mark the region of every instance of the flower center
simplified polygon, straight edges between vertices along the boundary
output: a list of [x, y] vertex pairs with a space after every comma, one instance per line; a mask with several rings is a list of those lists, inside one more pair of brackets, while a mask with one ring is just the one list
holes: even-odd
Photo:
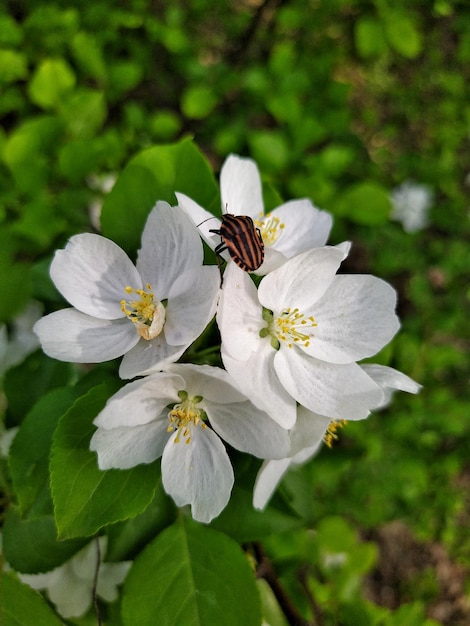
[[254, 222], [255, 226], [260, 230], [264, 245], [268, 247], [273, 245], [277, 240], [285, 227], [285, 225], [278, 217], [274, 217], [270, 214], [268, 214], [262, 219], [255, 219]]
[[[161, 332], [165, 322], [165, 307], [161, 302], [155, 301], [153, 292], [150, 284], [146, 284], [147, 291], [140, 289], [134, 289], [127, 285], [124, 289], [129, 298], [120, 301], [122, 311], [136, 326], [137, 331], [140, 336], [147, 340], [155, 339]], [[134, 294], [138, 297], [135, 299], [129, 299]]]
[[203, 400], [202, 396], [189, 397], [186, 391], [182, 390], [178, 392], [181, 402], [174, 405], [168, 414], [169, 421], [168, 432], [178, 431], [174, 442], [179, 443], [182, 435], [187, 445], [191, 442], [191, 429], [200, 425], [204, 430], [207, 426], [204, 421], [206, 416], [204, 410], [196, 406]]
[[263, 309], [263, 319], [268, 323], [267, 327], [261, 329], [260, 336], [265, 337], [269, 335], [271, 338], [271, 343], [275, 349], [279, 349], [281, 342], [285, 342], [290, 349], [294, 345], [301, 345], [308, 348], [313, 333], [311, 329], [318, 325], [313, 316], [306, 317], [304, 313], [300, 312], [298, 308], [291, 309], [290, 307], [285, 309], [275, 318], [271, 311]]
[[333, 446], [334, 442], [339, 439], [338, 431], [343, 428], [347, 425], [347, 420], [341, 419], [343, 420], [331, 420], [324, 434], [323, 439], [326, 445], [330, 448]]

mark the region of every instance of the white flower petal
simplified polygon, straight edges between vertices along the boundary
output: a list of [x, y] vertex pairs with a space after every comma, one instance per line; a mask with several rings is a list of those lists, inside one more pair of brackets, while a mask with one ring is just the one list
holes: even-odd
[[97, 452], [98, 456], [98, 465], [101, 470], [105, 470], [113, 468], [120, 469], [127, 469], [143, 463], [150, 463], [161, 456], [169, 436], [167, 431], [168, 420], [166, 415], [161, 415], [150, 423], [139, 426], [129, 427], [120, 427], [109, 430], [99, 428], [93, 435], [90, 442], [90, 450]]
[[167, 299], [171, 287], [177, 278], [187, 270], [202, 265], [203, 259], [203, 249], [198, 232], [189, 218], [180, 207], [171, 207], [165, 202], [159, 201], [149, 215], [142, 236], [142, 246], [138, 253], [137, 267], [144, 283], [150, 283], [156, 297], [160, 300]]
[[228, 265], [225, 271], [223, 288], [219, 300], [217, 312], [217, 322], [221, 335], [223, 350], [232, 357], [241, 360], [247, 360], [253, 351], [257, 349], [260, 341], [259, 332], [266, 324], [262, 318], [262, 308], [258, 301], [256, 287], [248, 274], [232, 263]]
[[39, 337], [43, 350], [47, 355], [60, 360], [81, 363], [99, 363], [119, 357], [132, 348], [140, 340], [135, 327], [127, 318], [118, 320], [105, 320], [92, 317], [74, 309], [70, 308], [52, 313], [44, 317], [35, 324], [34, 331]]
[[44, 590], [51, 586], [55, 585], [57, 580], [61, 577], [61, 571], [64, 566], [60, 566], [52, 570], [44, 573], [32, 574], [28, 574], [18, 573], [19, 579], [33, 589], [38, 590]]
[[258, 217], [264, 213], [264, 207], [262, 195], [261, 180], [259, 172], [256, 164], [252, 159], [242, 158], [232, 154], [225, 161], [221, 169], [220, 176], [220, 183], [222, 206], [222, 212], [237, 215], [247, 215], [253, 218]]
[[289, 307], [293, 309], [297, 307], [302, 312], [310, 311], [313, 304], [326, 292], [334, 278], [335, 274], [343, 259], [343, 252], [333, 247], [322, 247], [307, 251], [288, 260], [284, 265], [268, 274], [262, 281], [258, 289], [258, 295], [259, 301], [263, 306], [277, 314]]
[[101, 319], [118, 319], [124, 316], [120, 303], [126, 296], [124, 289], [129, 285], [135, 289], [142, 288], [142, 281], [136, 269], [124, 251], [112, 241], [96, 234], [85, 233], [74, 236], [68, 242], [65, 249], [56, 251], [50, 270], [51, 278], [58, 289], [68, 302], [80, 311]]
[[54, 585], [48, 588], [47, 592], [50, 599], [56, 606], [59, 614], [66, 618], [79, 617], [85, 614], [92, 605], [93, 593], [93, 579], [85, 582], [78, 581], [71, 571], [69, 567], [63, 567], [61, 573]]
[[204, 400], [204, 406], [212, 426], [217, 433], [229, 444], [240, 451], [249, 453], [257, 457], [265, 459], [279, 459], [288, 455], [290, 451], [290, 442], [288, 431], [280, 426], [263, 411], [259, 410], [249, 401], [230, 404], [219, 404], [212, 402], [208, 402]]
[[352, 243], [348, 241], [343, 241], [345, 242], [340, 243], [335, 246], [334, 247], [342, 252], [343, 256], [343, 260], [347, 258], [351, 249], [352, 245]]
[[107, 602], [114, 602], [118, 597], [118, 591], [117, 586], [123, 583], [132, 565], [132, 561], [123, 561], [118, 563], [102, 563], [100, 567], [97, 588], [97, 595]]
[[285, 203], [274, 210], [263, 219], [277, 218], [285, 225], [280, 235], [273, 244], [275, 248], [289, 258], [313, 248], [325, 246], [330, 233], [333, 221], [331, 214], [316, 208], [309, 199], [297, 199]]
[[100, 554], [102, 559], [106, 552], [107, 546], [107, 536], [102, 536], [97, 539], [99, 547], [99, 551], [96, 543], [96, 539], [87, 544], [85, 547], [80, 550], [70, 559], [65, 564], [70, 567], [80, 582], [85, 581], [93, 581], [97, 563]]
[[178, 205], [192, 221], [198, 229], [200, 235], [212, 250], [220, 243], [220, 236], [209, 231], [212, 230], [219, 230], [221, 225], [221, 220], [208, 211], [204, 209], [193, 200], [184, 194], [175, 191], [175, 195], [178, 201]]
[[276, 489], [287, 470], [289, 469], [291, 462], [291, 458], [283, 458], [285, 459], [265, 461], [258, 472], [254, 486], [253, 501], [254, 508], [260, 510], [264, 510], [272, 495]]
[[329, 288], [322, 298], [316, 302], [311, 310], [318, 325], [314, 330], [314, 335], [306, 352], [319, 359], [335, 363], [345, 363], [359, 360], [373, 355], [391, 340], [400, 327], [399, 320], [395, 313], [396, 299], [396, 292], [388, 283], [373, 276], [365, 275], [340, 275], [335, 277]]
[[93, 423], [100, 428], [108, 430], [123, 426], [128, 427], [137, 426], [149, 423], [159, 416], [169, 404], [179, 401], [178, 391], [185, 388], [185, 380], [176, 374], [164, 373], [159, 373], [127, 384], [111, 397], [104, 408], [95, 419]]
[[221, 403], [236, 403], [243, 402], [247, 399], [239, 390], [235, 388], [236, 383], [230, 376], [228, 372], [220, 368], [207, 365], [181, 364], [174, 364], [167, 368], [168, 372], [178, 374], [185, 382], [185, 388], [190, 397], [198, 396], [202, 396], [205, 401]]
[[284, 475], [292, 465], [296, 465], [304, 463], [317, 453], [321, 446], [325, 432], [331, 420], [323, 416], [314, 414], [303, 407], [299, 406], [296, 424], [290, 432], [293, 454], [289, 457], [279, 460], [265, 461], [258, 472], [254, 487], [253, 502], [254, 507], [261, 510], [265, 508], [268, 502]]
[[276, 352], [271, 346], [269, 340], [264, 340], [260, 346], [258, 352], [253, 354], [251, 358], [245, 361], [235, 360], [222, 350], [222, 359], [225, 367], [235, 381], [238, 387], [251, 402], [266, 413], [283, 428], [290, 428], [294, 425], [296, 418], [296, 404], [294, 398], [288, 393], [280, 382], [273, 366], [273, 362]]
[[164, 489], [174, 500], [177, 506], [191, 505], [193, 518], [198, 521], [208, 523], [215, 517], [219, 515], [228, 503], [234, 480], [233, 472], [230, 461], [224, 446], [218, 436], [208, 428], [194, 427], [192, 431], [192, 441], [187, 445], [182, 439], [179, 443], [175, 443], [176, 432], [169, 440], [162, 455], [162, 478]]
[[119, 376], [123, 379], [127, 379], [156, 372], [164, 369], [173, 362], [177, 361], [186, 349], [187, 346], [172, 346], [167, 343], [165, 333], [165, 328], [162, 333], [154, 339], [149, 341], [142, 339], [129, 351], [123, 357], [119, 370]]
[[384, 397], [382, 402], [376, 409], [385, 407], [390, 401], [394, 391], [397, 390], [415, 394], [419, 393], [422, 386], [403, 373], [393, 368], [377, 364], [364, 364], [360, 367], [381, 387], [384, 392]]
[[187, 347], [200, 335], [215, 314], [220, 284], [220, 275], [217, 267], [213, 266], [194, 267], [187, 271], [178, 278], [170, 289], [166, 311], [165, 334], [167, 340], [170, 345]]
[[302, 406], [298, 406], [297, 419], [294, 427], [290, 430], [291, 446], [291, 456], [295, 462], [301, 462], [305, 455], [301, 452], [306, 448], [318, 448], [322, 441], [325, 433], [332, 419], [308, 410]]
[[284, 388], [301, 404], [311, 411], [333, 419], [345, 419], [354, 420], [366, 418], [371, 410], [383, 400], [383, 393], [379, 386], [355, 363], [347, 364], [331, 364], [316, 360], [306, 355], [296, 348], [289, 349], [281, 346], [274, 359], [274, 368]]
[[264, 259], [262, 265], [253, 273], [259, 276], [263, 276], [283, 265], [287, 261], [287, 257], [285, 255], [271, 247], [265, 247], [264, 254]]

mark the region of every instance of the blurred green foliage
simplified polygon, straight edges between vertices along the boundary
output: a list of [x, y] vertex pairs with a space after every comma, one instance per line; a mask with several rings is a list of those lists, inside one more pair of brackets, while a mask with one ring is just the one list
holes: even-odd
[[[336, 216], [332, 244], [347, 238], [355, 243], [345, 271], [372, 272], [391, 282], [399, 291], [402, 332], [380, 360], [403, 371], [425, 385], [419, 398], [397, 397], [391, 408], [363, 423], [349, 424], [334, 451], [325, 450], [311, 463], [288, 473], [261, 526], [272, 534], [266, 546], [299, 610], [310, 614], [305, 594], [292, 582], [300, 562], [307, 569], [306, 584], [320, 606], [326, 624], [431, 625], [425, 606], [438, 598], [417, 584], [408, 602], [394, 613], [363, 599], [360, 582], [377, 561], [376, 549], [357, 540], [356, 529], [371, 531], [392, 520], [403, 519], [421, 540], [442, 542], [454, 560], [470, 568], [468, 472], [469, 291], [470, 55], [470, 6], [456, 0], [420, 2], [365, 0], [232, 2], [225, 0], [144, 0], [85, 2], [6, 0], [0, 10], [0, 320], [9, 324], [33, 296], [52, 310], [63, 304], [47, 277], [49, 258], [72, 234], [97, 228], [90, 205], [106, 195], [96, 178], [117, 174], [135, 156], [133, 180], [119, 179], [125, 203], [109, 196], [102, 216], [104, 233], [119, 241], [123, 228], [118, 219], [120, 212], [135, 222], [134, 250], [138, 243], [140, 227], [156, 192], [169, 201], [175, 178], [173, 171], [158, 170], [151, 156], [152, 146], [192, 138], [217, 170], [229, 151], [255, 158], [263, 175], [268, 208], [276, 202], [273, 187], [286, 199], [306, 196]], [[42, 395], [74, 378], [70, 368], [37, 352], [5, 375], [6, 425], [20, 424]], [[407, 235], [398, 223], [390, 221], [390, 189], [408, 178], [428, 185], [435, 193], [428, 229]], [[283, 623], [265, 589], [260, 595], [274, 625]], [[282, 520], [275, 506], [277, 501], [289, 502], [295, 522]], [[132, 202], [136, 187], [147, 189], [149, 206]], [[210, 177], [203, 164], [194, 174], [192, 196], [197, 199], [197, 180]], [[194, 149], [188, 142], [166, 147], [170, 156]], [[246, 536], [259, 534], [258, 519], [247, 520]], [[299, 521], [310, 530], [292, 530]]]

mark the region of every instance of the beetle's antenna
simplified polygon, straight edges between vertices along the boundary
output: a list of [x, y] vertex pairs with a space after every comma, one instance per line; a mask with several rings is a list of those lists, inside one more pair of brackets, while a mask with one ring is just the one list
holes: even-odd
[[215, 216], [210, 216], [212, 217], [207, 218], [200, 223], [195, 226], [198, 227], [205, 223], [206, 222], [212, 219], [219, 219]]

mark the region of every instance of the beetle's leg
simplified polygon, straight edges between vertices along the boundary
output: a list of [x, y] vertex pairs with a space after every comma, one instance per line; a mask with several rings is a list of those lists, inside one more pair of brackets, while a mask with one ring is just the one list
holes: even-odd
[[223, 282], [223, 272], [222, 270], [221, 259], [223, 263], [225, 260], [221, 255], [226, 249], [227, 251], [227, 247], [223, 241], [219, 244], [218, 244], [214, 250], [216, 257], [217, 264], [219, 271], [221, 280], [220, 283], [220, 288], [222, 288]]

